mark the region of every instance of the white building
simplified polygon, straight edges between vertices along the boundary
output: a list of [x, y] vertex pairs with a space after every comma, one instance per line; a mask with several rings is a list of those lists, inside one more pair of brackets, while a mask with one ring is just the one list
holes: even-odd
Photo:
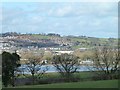
[[54, 51], [53, 53], [57, 55], [66, 54], [73, 54], [74, 51]]

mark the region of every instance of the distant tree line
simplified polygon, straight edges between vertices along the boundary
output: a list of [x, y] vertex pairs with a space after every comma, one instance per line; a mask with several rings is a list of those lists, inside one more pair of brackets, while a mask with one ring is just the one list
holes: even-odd
[[[14, 32], [5, 32], [7, 33], [2, 33], [0, 34], [4, 37], [9, 36], [12, 36], [23, 35], [25, 35], [20, 33]], [[41, 35], [52, 36], [56, 36], [60, 37], [60, 34], [50, 33], [46, 34], [40, 33], [38, 34]], [[26, 35], [32, 35], [34, 33], [26, 33]]]

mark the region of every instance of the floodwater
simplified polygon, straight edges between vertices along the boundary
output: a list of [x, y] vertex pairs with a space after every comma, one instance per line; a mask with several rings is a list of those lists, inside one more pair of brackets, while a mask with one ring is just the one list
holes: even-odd
[[[40, 66], [38, 64], [35, 68], [35, 69], [37, 72], [41, 72], [45, 71], [47, 73], [54, 72], [58, 72], [56, 68], [57, 67], [55, 67], [52, 65], [44, 65]], [[21, 74], [19, 73], [23, 74], [22, 73], [26, 74], [30, 74], [30, 68], [26, 65], [21, 65], [18, 69], [17, 73]], [[92, 66], [88, 66], [83, 65], [79, 66], [74, 66], [74, 68], [77, 67], [78, 68], [77, 71], [79, 72], [84, 71], [88, 71], [93, 70]], [[61, 68], [62, 68], [62, 67], [61, 66]], [[32, 68], [31, 67], [31, 69], [32, 69]]]

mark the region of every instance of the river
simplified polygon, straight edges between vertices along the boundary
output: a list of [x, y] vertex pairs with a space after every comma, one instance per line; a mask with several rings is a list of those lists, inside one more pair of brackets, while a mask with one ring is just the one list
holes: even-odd
[[[56, 66], [55, 68], [53, 65], [42, 65], [41, 68], [38, 64], [36, 67], [36, 70], [39, 72], [43, 72], [41, 71], [46, 70], [46, 73], [55, 72], [57, 72]], [[27, 69], [30, 69], [26, 66], [28, 65], [22, 65], [18, 68], [19, 72], [16, 73], [23, 73], [24, 71], [24, 74], [30, 74], [30, 71]], [[80, 66], [76, 66], [78, 67], [77, 71], [79, 72], [84, 71], [89, 71], [94, 68], [91, 67], [93, 66], [88, 66], [82, 65]]]

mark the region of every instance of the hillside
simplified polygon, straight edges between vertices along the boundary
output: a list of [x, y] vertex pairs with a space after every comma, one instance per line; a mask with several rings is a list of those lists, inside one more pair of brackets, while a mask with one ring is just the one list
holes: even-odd
[[117, 46], [118, 45], [118, 41], [117, 38], [98, 38], [94, 37], [80, 36], [53, 36], [43, 35], [33, 34], [32, 36], [36, 38], [49, 40], [53, 41], [53, 42], [65, 47], [65, 46], [73, 49], [82, 48], [91, 48], [97, 46], [106, 46], [104, 45]]
[[2, 36], [3, 47], [11, 46], [15, 47], [26, 48], [31, 47], [35, 47], [42, 48], [44, 47], [48, 48], [46, 47], [60, 48], [68, 50], [72, 50], [80, 48], [92, 48], [98, 46], [103, 46], [107, 45], [114, 46], [116, 47], [118, 42], [117, 38], [98, 38], [94, 37], [80, 36], [61, 36], [58, 34], [52, 34], [54, 33], [46, 34], [22, 34], [18, 33], [20, 34], [14, 33], [3, 33]]

